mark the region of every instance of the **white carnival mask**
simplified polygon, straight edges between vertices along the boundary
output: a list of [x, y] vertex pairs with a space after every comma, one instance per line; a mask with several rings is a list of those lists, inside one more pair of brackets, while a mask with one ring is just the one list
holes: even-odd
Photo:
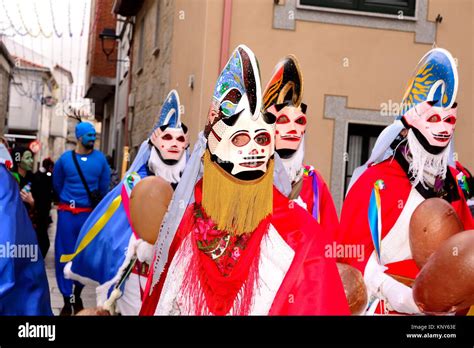
[[158, 152], [162, 160], [169, 161], [179, 161], [190, 144], [187, 133], [187, 129], [181, 122], [181, 117], [179, 96], [176, 90], [171, 90], [164, 101], [160, 111], [160, 116], [149, 137], [149, 140]]
[[306, 104], [302, 103], [303, 89], [303, 76], [296, 56], [292, 55], [288, 55], [279, 61], [275, 67], [263, 94], [263, 98], [264, 110], [273, 114], [276, 118], [276, 137], [275, 146], [281, 157], [282, 155], [281, 150], [291, 150], [288, 152], [293, 153], [299, 148], [306, 130], [307, 122], [306, 112], [307, 108]]
[[307, 127], [307, 118], [304, 112], [299, 107], [289, 106], [285, 106], [278, 111], [277, 106], [273, 105], [267, 110], [276, 116], [275, 146], [277, 151], [282, 149], [297, 150], [300, 145]]
[[189, 142], [187, 134], [185, 134], [183, 128], [167, 128], [162, 131], [162, 128], [158, 128], [151, 134], [150, 140], [155, 147], [159, 152], [161, 156], [164, 160], [171, 160], [178, 161], [183, 155], [186, 149], [189, 145]]
[[229, 161], [233, 166], [230, 174], [235, 175], [247, 171], [254, 171], [259, 170], [266, 173], [268, 159], [269, 160], [274, 152], [274, 125], [265, 122], [263, 116], [259, 117], [256, 121], [250, 121], [244, 110], [241, 114], [238, 115], [235, 124], [231, 126], [221, 126], [224, 130], [220, 137], [221, 140], [211, 149], [211, 153], [217, 156], [220, 161]]
[[410, 127], [416, 128], [431, 146], [439, 147], [443, 148], [447, 146], [453, 135], [457, 118], [457, 106], [455, 103], [452, 108], [446, 109], [439, 107], [433, 106], [428, 102], [424, 102], [424, 103], [416, 105], [405, 114], [405, 120]]
[[273, 155], [274, 151], [275, 117], [268, 113], [262, 114], [261, 110], [262, 98], [258, 65], [252, 50], [241, 44], [233, 53], [218, 79], [214, 92], [205, 133], [207, 134], [209, 152], [214, 156], [212, 160], [234, 176], [243, 173], [260, 171], [265, 174], [269, 160]]
[[446, 148], [452, 138], [457, 117], [456, 100], [458, 85], [458, 74], [455, 61], [450, 52], [441, 48], [434, 48], [425, 54], [419, 62], [409, 82], [403, 98], [401, 120], [405, 127], [411, 129], [423, 147], [432, 154], [436, 154]]

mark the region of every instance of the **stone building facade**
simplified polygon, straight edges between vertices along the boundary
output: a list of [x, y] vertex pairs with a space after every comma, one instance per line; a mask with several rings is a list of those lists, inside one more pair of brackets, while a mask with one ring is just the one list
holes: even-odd
[[9, 91], [10, 89], [10, 84], [14, 63], [9, 53], [0, 36], [0, 136], [4, 134], [6, 130], [8, 119]]
[[175, 86], [171, 85], [172, 42], [174, 15], [174, 5], [172, 0], [155, 1], [151, 0], [146, 0], [136, 18], [134, 30], [130, 93], [135, 105], [130, 108], [131, 136], [131, 144], [132, 156], [141, 143], [149, 134], [154, 124], [157, 120], [161, 105], [169, 90]]

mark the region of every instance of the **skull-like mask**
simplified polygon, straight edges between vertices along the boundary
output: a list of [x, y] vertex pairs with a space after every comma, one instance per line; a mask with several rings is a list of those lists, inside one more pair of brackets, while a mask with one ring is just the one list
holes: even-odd
[[263, 94], [264, 110], [273, 114], [276, 118], [276, 140], [275, 142], [276, 150], [281, 157], [285, 158], [292, 155], [299, 148], [306, 130], [307, 120], [306, 113], [307, 105], [302, 103], [303, 87], [303, 80], [298, 61], [294, 55], [288, 55], [277, 64]]
[[180, 115], [180, 106], [178, 93], [173, 89], [168, 95], [162, 107], [159, 119], [154, 128], [149, 138], [150, 142], [156, 149], [161, 159], [168, 164], [173, 164], [179, 161], [183, 155], [189, 144], [186, 125], [181, 124]]
[[456, 65], [453, 57], [446, 49], [436, 48], [429, 51], [419, 62], [409, 83], [403, 99], [402, 121], [406, 128], [411, 128], [419, 141], [426, 150], [433, 154], [439, 153], [446, 148], [453, 136], [457, 115], [457, 105], [455, 101], [458, 87], [458, 75]]
[[214, 92], [213, 99], [205, 132], [208, 139], [208, 147], [212, 156], [212, 160], [232, 175], [240, 179], [252, 179], [262, 175], [267, 171], [267, 165], [274, 152], [274, 125], [275, 119], [273, 115], [261, 112], [261, 90], [259, 72], [256, 59], [252, 51], [245, 46], [241, 45], [234, 52], [220, 75]]
[[[267, 110], [276, 116], [276, 133], [275, 147], [277, 151], [283, 150], [287, 149], [291, 151], [296, 151], [300, 145], [306, 130], [307, 122], [307, 118], [305, 113], [302, 108], [284, 105], [280, 110], [281, 104], [272, 106]], [[303, 103], [302, 106], [306, 106]]]
[[152, 134], [150, 138], [151, 143], [153, 144], [158, 151], [162, 159], [168, 161], [178, 161], [181, 157], [186, 149], [189, 145], [188, 137], [185, 133], [182, 127], [178, 128], [171, 128], [164, 126], [156, 129]]
[[433, 102], [425, 102], [410, 109], [404, 116], [405, 121], [409, 126], [414, 128], [415, 134], [422, 144], [426, 142], [432, 147], [445, 148], [449, 143], [453, 135], [455, 127], [457, 115], [457, 108], [455, 103], [452, 108], [445, 109], [440, 107], [432, 106]]

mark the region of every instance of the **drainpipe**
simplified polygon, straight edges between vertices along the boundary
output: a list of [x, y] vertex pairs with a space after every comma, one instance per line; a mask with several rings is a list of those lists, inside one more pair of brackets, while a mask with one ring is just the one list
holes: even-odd
[[220, 58], [218, 75], [221, 72], [228, 60], [229, 48], [231, 28], [232, 10], [232, 0], [224, 0], [223, 18], [222, 22], [221, 41]]
[[132, 86], [133, 70], [133, 61], [135, 26], [135, 20], [130, 22], [129, 47], [130, 51], [129, 52], [129, 62], [128, 85], [128, 89], [126, 103], [125, 131], [125, 141], [124, 145], [128, 147], [132, 146], [132, 132], [131, 132], [133, 124], [133, 120], [134, 108], [131, 113], [129, 102], [129, 98]]

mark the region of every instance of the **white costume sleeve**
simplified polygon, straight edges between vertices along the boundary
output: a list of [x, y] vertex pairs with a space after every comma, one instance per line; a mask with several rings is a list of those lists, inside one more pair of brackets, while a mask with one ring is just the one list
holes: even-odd
[[379, 264], [376, 259], [375, 252], [372, 252], [364, 272], [364, 279], [370, 297], [376, 297], [387, 301], [390, 308], [400, 313], [415, 314], [419, 314], [421, 313], [414, 301], [411, 288], [397, 281], [383, 272], [388, 268]]
[[153, 245], [148, 243], [145, 241], [141, 239], [140, 238], [137, 242], [136, 247], [136, 253], [137, 257], [140, 262], [145, 262], [150, 265], [152, 261], [153, 257]]

